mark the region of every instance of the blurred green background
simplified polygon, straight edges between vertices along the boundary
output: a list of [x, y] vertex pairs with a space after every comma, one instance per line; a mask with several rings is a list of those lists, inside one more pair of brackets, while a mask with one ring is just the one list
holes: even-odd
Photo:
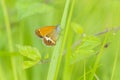
[[[41, 27], [51, 25], [56, 26], [57, 24], [61, 24], [61, 20], [63, 19], [64, 11], [66, 4], [67, 1], [71, 1], [67, 9], [68, 13], [67, 14], [67, 18], [65, 19], [69, 20], [69, 15], [71, 10], [72, 2], [75, 2], [74, 7], [73, 5], [72, 15], [70, 23], [65, 23], [69, 25], [69, 29], [68, 33], [64, 30], [65, 28], [61, 29], [61, 33], [62, 31], [64, 32], [59, 35], [64, 37], [64, 33], [67, 33], [67, 38], [64, 49], [66, 54], [71, 53], [70, 57], [75, 56], [75, 57], [69, 60], [63, 54], [62, 58], [61, 63], [57, 64], [61, 66], [58, 69], [58, 75], [56, 74], [54, 75], [54, 79], [57, 80], [119, 80], [120, 78], [120, 58], [119, 60], [120, 54], [120, 33], [119, 29], [120, 23], [120, 0], [0, 0], [0, 80], [52, 80], [47, 77], [53, 72], [50, 73], [49, 70], [50, 64], [50, 60], [55, 47], [48, 47], [43, 44], [42, 40], [35, 35], [35, 30]], [[41, 54], [40, 60], [44, 60], [43, 61], [42, 63], [38, 63], [27, 69], [23, 69], [23, 64], [24, 60], [22, 54], [21, 56], [20, 51], [17, 47], [17, 45], [21, 45], [23, 49], [27, 46], [32, 47], [27, 51], [24, 53], [28, 53], [32, 50], [31, 49], [35, 48], [39, 51], [40, 56]], [[108, 30], [108, 32], [101, 34], [103, 35], [94, 36], [94, 34], [104, 31], [104, 30]], [[81, 44], [77, 43], [77, 47], [72, 46], [78, 41], [82, 39], [83, 43]], [[105, 45], [109, 46], [106, 48], [103, 46]], [[44, 62], [47, 58], [48, 62]], [[80, 35], [85, 34], [85, 37]], [[100, 53], [97, 56], [96, 53]], [[60, 46], [62, 45], [57, 45]], [[70, 65], [65, 65], [68, 64]]]

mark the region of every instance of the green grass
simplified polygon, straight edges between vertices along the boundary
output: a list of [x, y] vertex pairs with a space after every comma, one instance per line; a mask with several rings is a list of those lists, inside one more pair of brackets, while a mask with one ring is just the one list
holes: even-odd
[[[120, 19], [119, 21], [120, 15], [120, 1], [118, 0], [60, 0], [33, 0], [35, 1], [27, 0], [28, 1], [20, 0], [1, 0], [0, 3], [0, 41], [0, 80], [96, 80], [100, 79], [101, 80], [120, 80], [120, 63], [119, 53], [120, 51]], [[51, 25], [56, 25], [60, 24], [61, 31], [59, 37], [55, 46], [49, 47], [43, 44], [42, 39], [41, 39], [35, 35], [35, 30], [41, 27]]]
[[[64, 10], [63, 16], [61, 22], [61, 29], [65, 29], [64, 32], [65, 35], [62, 37], [62, 36], [58, 39], [60, 39], [57, 44], [55, 48], [54, 49], [54, 50], [51, 61], [49, 69], [48, 74], [47, 80], [51, 80], [56, 79], [58, 74], [59, 68], [61, 61], [63, 50], [64, 52], [65, 43], [67, 36], [66, 36], [68, 28], [64, 27], [66, 26], [66, 23], [68, 15], [69, 8], [70, 4], [70, 0], [66, 0], [66, 1], [65, 5], [66, 3]], [[68, 25], [67, 27], [69, 27]]]

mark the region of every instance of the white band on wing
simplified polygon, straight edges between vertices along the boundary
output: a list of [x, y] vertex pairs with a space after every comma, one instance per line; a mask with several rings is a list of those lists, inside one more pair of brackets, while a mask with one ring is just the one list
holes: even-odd
[[50, 39], [51, 42], [55, 44], [55, 40], [54, 42], [50, 37], [45, 37], [45, 38], [48, 42]]

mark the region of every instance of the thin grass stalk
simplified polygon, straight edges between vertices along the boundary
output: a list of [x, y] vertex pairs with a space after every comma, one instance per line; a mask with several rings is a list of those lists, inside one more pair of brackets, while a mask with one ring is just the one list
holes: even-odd
[[86, 80], [86, 60], [84, 60], [84, 80]]
[[[57, 45], [55, 46], [51, 60], [50, 65], [48, 72], [47, 80], [52, 80], [56, 79], [58, 74], [61, 61], [62, 55], [64, 49], [65, 43], [65, 37], [67, 36], [60, 36], [58, 42], [57, 40]], [[62, 18], [61, 23], [61, 30], [64, 30], [65, 27], [68, 14], [70, 2], [70, 0], [66, 0], [65, 6]]]
[[[12, 52], [13, 52], [13, 47], [12, 34], [10, 25], [9, 16], [7, 10], [6, 3], [5, 5], [5, 0], [1, 0], [1, 3], [3, 11], [4, 18], [5, 22], [7, 35], [8, 41], [9, 51]], [[11, 62], [13, 73], [13, 78], [14, 80], [18, 80], [17, 75], [16, 69], [16, 65], [14, 60], [15, 59], [11, 57]]]
[[2, 66], [0, 64], [0, 80], [6, 80], [6, 77], [3, 72]]
[[112, 71], [111, 80], [114, 80], [115, 71], [117, 64], [119, 53], [119, 45], [120, 45], [118, 40], [116, 46], [117, 44], [116, 48], [118, 48], [116, 50], [114, 62]]
[[6, 3], [5, 5], [5, 0], [1, 0], [1, 3], [3, 11], [4, 18], [5, 22], [7, 35], [8, 41], [8, 47], [10, 51], [13, 51], [12, 38], [10, 24], [9, 17], [7, 12]]
[[105, 38], [102, 44], [100, 51], [97, 55], [96, 61], [95, 62], [93, 66], [93, 68], [91, 72], [89, 80], [93, 80], [94, 75], [96, 71], [97, 67], [99, 64], [99, 62], [101, 58], [104, 48], [105, 43], [106, 44], [108, 36], [108, 32], [105, 36]]
[[[70, 65], [70, 58], [72, 53], [72, 47], [71, 46], [72, 46], [72, 39], [71, 39], [74, 35], [72, 34], [72, 30], [71, 29], [69, 29], [69, 31], [68, 32], [69, 34], [68, 33], [67, 40], [66, 40], [66, 54], [65, 54], [65, 60], [64, 60], [65, 62], [63, 67], [64, 67], [64, 70], [63, 70], [63, 80], [70, 80], [72, 76], [71, 75], [73, 70], [73, 65]], [[70, 27], [69, 27], [70, 28]]]
[[[66, 48], [67, 47], [67, 52], [65, 56], [65, 66], [64, 66], [64, 70], [63, 71], [65, 72], [63, 73], [63, 80], [69, 79], [68, 80], [70, 79], [70, 67], [69, 67], [70, 65], [69, 64], [70, 64], [70, 56], [71, 56], [71, 53], [72, 51], [71, 50], [72, 39], [70, 39], [70, 37], [72, 37], [72, 35], [71, 36], [68, 35], [71, 33], [71, 30], [70, 30], [71, 28], [70, 28], [70, 23], [71, 23], [72, 15], [73, 14], [73, 9], [74, 9], [75, 2], [76, 0], [73, 0], [71, 1], [71, 7], [70, 7], [70, 11], [68, 16], [68, 20], [67, 19], [66, 30], [64, 35], [65, 35], [65, 38], [64, 39], [65, 41], [64, 41], [64, 47], [65, 47], [65, 44], [67, 44]], [[66, 37], [69, 36], [69, 39]], [[67, 41], [67, 39], [70, 41]], [[66, 41], [68, 42], [66, 43]], [[70, 32], [69, 31], [70, 31]]]

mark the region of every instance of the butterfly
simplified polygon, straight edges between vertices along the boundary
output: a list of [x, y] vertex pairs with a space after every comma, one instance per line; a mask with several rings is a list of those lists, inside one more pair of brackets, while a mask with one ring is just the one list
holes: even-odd
[[48, 46], [54, 46], [55, 45], [58, 38], [58, 36], [60, 32], [60, 25], [56, 25], [58, 26], [48, 26], [40, 28], [36, 30], [35, 31], [36, 35], [38, 36], [43, 40], [44, 44], [46, 44]]

